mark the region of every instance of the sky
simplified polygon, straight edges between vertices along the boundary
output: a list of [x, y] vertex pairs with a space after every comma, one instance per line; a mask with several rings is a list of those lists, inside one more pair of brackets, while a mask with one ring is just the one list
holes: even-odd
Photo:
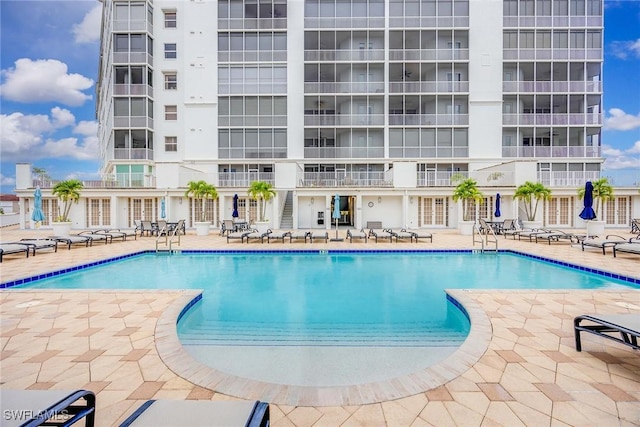
[[[45, 170], [54, 179], [98, 179], [100, 166], [95, 109], [95, 92], [98, 69], [101, 3], [96, 0], [0, 0], [0, 194], [15, 192], [15, 163], [28, 163]], [[605, 116], [602, 135], [603, 175], [611, 178], [614, 185], [640, 185], [640, 0], [605, 0], [604, 65], [604, 90], [603, 109]]]

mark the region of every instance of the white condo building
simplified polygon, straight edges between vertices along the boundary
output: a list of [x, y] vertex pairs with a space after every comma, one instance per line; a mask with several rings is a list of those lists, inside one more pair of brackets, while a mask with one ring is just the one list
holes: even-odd
[[[257, 203], [246, 195], [252, 181], [269, 181], [277, 194], [266, 206], [271, 228], [329, 228], [334, 194], [340, 194], [341, 225], [358, 228], [375, 221], [386, 227], [455, 228], [462, 217], [461, 205], [451, 199], [457, 177], [473, 177], [486, 197], [474, 207], [475, 217], [493, 219], [496, 194], [502, 195], [502, 218], [524, 217], [512, 193], [525, 181], [541, 182], [552, 190], [553, 197], [539, 209], [538, 220], [551, 227], [585, 227], [578, 215], [582, 207], [576, 189], [601, 176], [601, 132], [603, 121], [603, 0], [578, 0], [104, 0], [96, 109], [102, 161], [102, 180], [86, 181], [80, 203], [72, 209], [75, 227], [131, 227], [136, 219], [159, 219], [162, 205], [169, 220], [185, 219], [189, 228], [199, 219], [200, 201], [184, 197], [188, 182], [203, 180], [216, 186], [220, 197], [206, 202], [212, 225], [231, 217], [233, 196], [238, 195], [239, 217], [253, 222], [259, 215]], [[25, 215], [21, 225], [28, 228], [35, 184], [43, 186], [45, 212], [49, 220], [57, 215], [57, 203], [46, 182], [33, 180], [30, 164], [17, 165], [17, 189]], [[609, 227], [628, 227], [631, 218], [640, 216], [640, 196], [635, 188], [616, 188], [615, 198], [606, 204], [605, 218]]]

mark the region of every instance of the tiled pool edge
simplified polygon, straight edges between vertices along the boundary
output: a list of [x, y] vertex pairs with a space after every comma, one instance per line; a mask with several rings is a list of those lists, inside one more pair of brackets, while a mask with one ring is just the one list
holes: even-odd
[[[327, 255], [345, 253], [472, 253], [476, 254], [480, 251], [476, 249], [385, 249], [378, 250], [364, 249], [326, 249], [314, 250], [310, 249], [290, 250], [240, 250], [236, 249], [226, 250], [179, 250], [180, 254], [228, 254], [263, 253], [277, 254], [310, 253]], [[70, 272], [92, 267], [146, 254], [155, 254], [155, 250], [145, 250], [135, 252], [75, 266], [1, 283], [0, 289], [6, 289]], [[640, 277], [627, 276], [603, 270], [557, 260], [510, 249], [497, 251], [500, 253], [514, 254], [525, 257], [535, 259], [570, 268], [628, 282], [640, 286]]]
[[411, 396], [443, 385], [462, 374], [474, 365], [486, 351], [491, 339], [491, 323], [485, 312], [462, 290], [447, 291], [446, 297], [467, 315], [472, 323], [469, 335], [463, 344], [451, 355], [439, 362], [422, 370], [418, 371], [386, 381], [333, 387], [299, 386], [266, 383], [223, 373], [196, 360], [183, 348], [178, 338], [177, 323], [187, 310], [202, 298], [202, 292], [187, 292], [160, 316], [156, 327], [155, 340], [156, 349], [160, 358], [175, 374], [192, 383], [211, 390], [239, 398], [267, 401], [274, 404], [297, 406], [335, 406], [372, 404]]

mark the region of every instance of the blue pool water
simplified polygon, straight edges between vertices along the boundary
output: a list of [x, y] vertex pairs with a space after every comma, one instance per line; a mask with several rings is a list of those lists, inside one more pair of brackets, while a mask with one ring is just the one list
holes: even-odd
[[457, 346], [466, 338], [470, 323], [464, 313], [447, 299], [443, 290], [447, 288], [489, 289], [582, 289], [628, 287], [631, 283], [545, 262], [511, 253], [490, 254], [417, 252], [409, 253], [276, 253], [242, 253], [162, 255], [146, 254], [30, 283], [26, 287], [35, 288], [204, 289], [203, 299], [184, 315], [179, 325], [179, 336], [186, 345], [353, 346]]

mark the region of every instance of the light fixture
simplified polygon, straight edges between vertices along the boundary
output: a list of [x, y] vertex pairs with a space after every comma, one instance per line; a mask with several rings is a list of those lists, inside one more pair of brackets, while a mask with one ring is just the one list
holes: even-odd
[[181, 206], [182, 202], [182, 198], [183, 197], [179, 198], [179, 203]]
[[311, 204], [314, 204], [315, 200], [314, 197], [311, 197]]
[[380, 196], [378, 198], [378, 203], [380, 204], [382, 200]]

